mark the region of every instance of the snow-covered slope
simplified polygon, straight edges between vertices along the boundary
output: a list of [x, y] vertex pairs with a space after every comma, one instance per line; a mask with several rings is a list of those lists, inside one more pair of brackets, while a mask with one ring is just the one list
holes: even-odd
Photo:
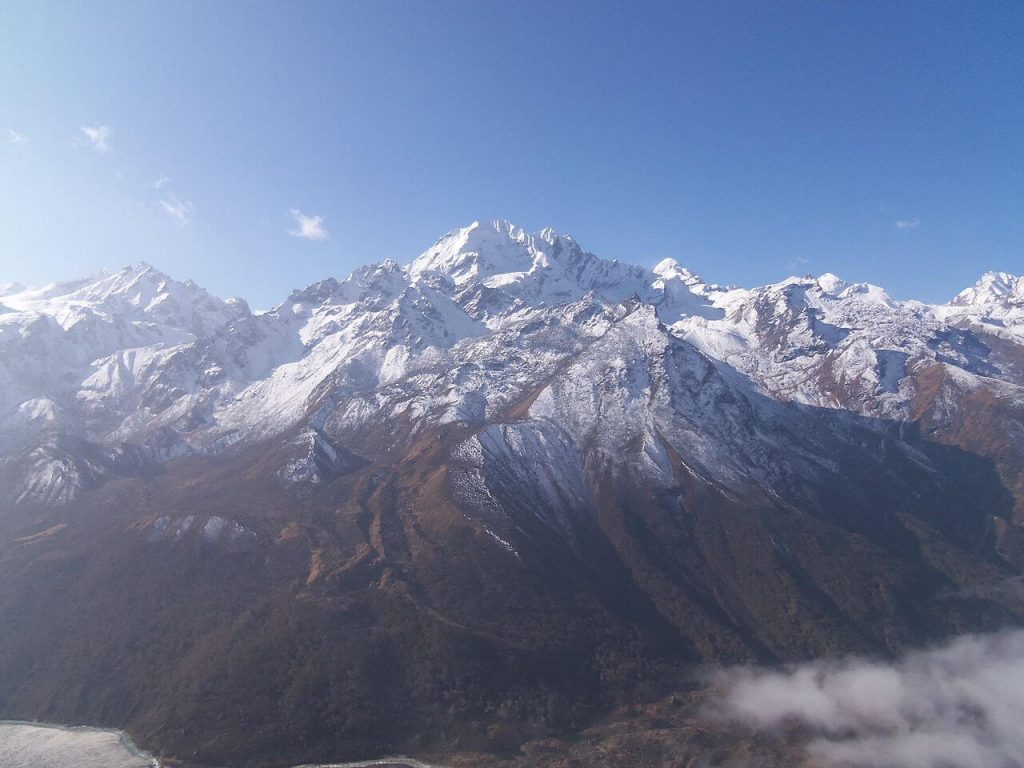
[[244, 300], [221, 301], [192, 282], [177, 282], [142, 262], [112, 274], [103, 274], [73, 282], [53, 284], [40, 289], [11, 288], [0, 297], [0, 378], [0, 433], [23, 433], [26, 428], [52, 423], [63, 413], [70, 417], [61, 427], [72, 431], [74, 404], [81, 393], [99, 392], [107, 401], [124, 399], [126, 371], [136, 359], [150, 359], [167, 349], [209, 338], [230, 322], [250, 315]]
[[1019, 343], [1024, 341], [1024, 277], [1002, 272], [986, 272], [975, 285], [962, 291], [947, 305], [939, 309], [939, 313], [946, 321], [969, 327], [976, 327], [981, 331], [1008, 338]]
[[[78, 281], [53, 284], [40, 289], [26, 289], [10, 284], [0, 295], [6, 308], [16, 312], [51, 316], [68, 332], [83, 323], [101, 321], [134, 325], [140, 334], [166, 332], [168, 341], [207, 336], [237, 317], [250, 313], [244, 301], [237, 299], [222, 302], [191, 281], [179, 282], [171, 279], [146, 263], [141, 262], [114, 273], [103, 273]], [[118, 341], [133, 341], [129, 338]]]
[[[102, 480], [113, 466], [123, 466], [126, 462], [95, 458], [125, 451], [113, 428], [140, 408], [137, 372], [174, 356], [174, 352], [212, 337], [232, 321], [251, 316], [244, 300], [221, 301], [190, 281], [177, 282], [147, 264], [140, 263], [115, 272], [32, 290], [10, 284], [0, 298], [0, 460], [25, 459], [29, 468], [22, 485], [7, 492], [21, 500], [67, 501], [88, 485]], [[60, 452], [58, 458], [48, 446], [54, 440], [83, 440], [89, 449]], [[128, 453], [135, 456], [154, 435], [144, 435]], [[158, 386], [174, 386], [165, 379]], [[88, 484], [79, 481], [84, 477], [92, 478]]]
[[[412, 435], [425, 425], [456, 423], [488, 428], [526, 399], [535, 399], [523, 413], [543, 424], [538, 445], [560, 445], [552, 430], [572, 435], [571, 444], [600, 442], [611, 456], [638, 444], [651, 472], [666, 471], [660, 434], [672, 433], [697, 456], [714, 448], [708, 429], [756, 429], [724, 417], [737, 393], [903, 421], [915, 418], [920, 372], [941, 365], [965, 391], [981, 387], [1017, 403], [1024, 399], [1019, 344], [1024, 338], [1024, 278], [992, 272], [944, 306], [895, 301], [878, 286], [848, 283], [834, 275], [793, 279], [751, 290], [709, 285], [670, 258], [651, 269], [597, 257], [549, 228], [532, 235], [506, 221], [473, 224], [449, 233], [406, 266], [390, 261], [361, 268], [342, 281], [331, 278], [294, 292], [270, 312], [253, 315], [242, 300], [219, 301], [191, 282], [177, 282], [147, 265], [37, 289], [0, 284], [0, 460], [16, 485], [7, 495], [22, 501], [65, 502], [110, 472], [142, 471], [148, 464], [304, 429], [318, 438], [299, 442], [325, 455], [334, 440], [403, 419]], [[747, 455], [707, 455], [700, 472], [758, 477], [756, 447]], [[685, 372], [710, 370], [731, 394], [711, 397], [706, 375]], [[74, 450], [53, 451], [55, 438], [79, 440]], [[284, 479], [313, 476], [281, 468]], [[661, 365], [663, 379], [650, 380], [651, 366]], [[696, 418], [701, 408], [723, 418]]]

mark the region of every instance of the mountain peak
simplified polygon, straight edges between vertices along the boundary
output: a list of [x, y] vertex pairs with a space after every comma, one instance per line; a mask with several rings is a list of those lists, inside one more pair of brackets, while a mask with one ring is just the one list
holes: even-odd
[[983, 274], [974, 285], [960, 292], [949, 304], [953, 306], [983, 305], [1024, 302], [1024, 277], [1001, 271], [990, 271]]
[[840, 292], [849, 286], [849, 283], [833, 273], [827, 272], [818, 277], [816, 281], [823, 290], [828, 293], [836, 293]]
[[16, 282], [7, 282], [3, 283], [0, 283], [0, 296], [4, 296], [22, 292], [26, 290], [25, 286]]
[[64, 329], [73, 327], [86, 318], [104, 318], [101, 322], [116, 322], [111, 318], [141, 320], [173, 330], [167, 338], [182, 338], [181, 332], [203, 337], [236, 318], [249, 314], [248, 305], [242, 300], [227, 302], [213, 296], [191, 280], [182, 282], [174, 280], [147, 262], [142, 261], [122, 267], [116, 272], [104, 270], [79, 280], [55, 283], [36, 289], [29, 289], [4, 297], [10, 309], [53, 316]]
[[551, 245], [552, 245], [558, 240], [560, 236], [555, 229], [549, 226], [542, 229], [538, 234], [539, 239]]
[[447, 233], [409, 265], [409, 276], [414, 282], [429, 272], [439, 272], [450, 278], [457, 285], [476, 279], [502, 274], [528, 272], [540, 256], [546, 255], [550, 248], [549, 239], [554, 237], [552, 229], [545, 238], [531, 235], [508, 220], [498, 219], [486, 223], [475, 221], [466, 227]]
[[683, 266], [675, 258], [664, 258], [651, 270], [654, 274], [664, 279], [679, 278], [686, 282], [693, 280], [700, 282], [700, 277]]
[[143, 260], [125, 265], [121, 268], [120, 273], [125, 274], [129, 274], [140, 275], [148, 273], [153, 273], [162, 274], [159, 270], [149, 263]]

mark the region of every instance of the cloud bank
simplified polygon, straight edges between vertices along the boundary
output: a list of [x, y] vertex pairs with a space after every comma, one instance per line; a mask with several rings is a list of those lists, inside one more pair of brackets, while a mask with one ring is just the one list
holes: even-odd
[[894, 223], [897, 229], [904, 230], [916, 229], [921, 225], [921, 220], [917, 218], [904, 220], [898, 220]]
[[318, 215], [306, 215], [297, 209], [292, 209], [290, 212], [295, 221], [297, 229], [289, 230], [289, 234], [296, 237], [309, 240], [316, 241], [327, 239], [328, 235], [327, 231], [324, 225], [324, 219]]
[[869, 768], [1006, 768], [1024, 766], [1024, 630], [984, 636], [967, 636], [938, 649], [913, 652], [896, 662], [884, 663], [858, 659], [814, 662], [775, 672], [748, 668], [720, 671], [713, 680], [724, 692], [712, 706], [712, 715], [765, 731], [798, 724], [814, 733], [808, 748], [811, 757], [827, 765]]

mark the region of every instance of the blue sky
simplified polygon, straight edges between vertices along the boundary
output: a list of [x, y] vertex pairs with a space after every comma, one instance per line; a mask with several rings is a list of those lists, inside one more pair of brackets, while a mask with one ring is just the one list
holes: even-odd
[[204, 2], [51, 3], [6, 1], [0, 5], [0, 279], [39, 284], [145, 259], [178, 278], [191, 277], [220, 295], [240, 294], [260, 308], [281, 301], [289, 289], [387, 257], [407, 262], [446, 231], [477, 219], [503, 217], [532, 230], [552, 225], [598, 254], [649, 265], [671, 255], [712, 281], [754, 285], [795, 274], [831, 272], [884, 285], [899, 297], [944, 300], [988, 269], [1024, 272], [1024, 6], [1019, 2], [711, 2], [707, 3], [445, 2], [222, 3]]

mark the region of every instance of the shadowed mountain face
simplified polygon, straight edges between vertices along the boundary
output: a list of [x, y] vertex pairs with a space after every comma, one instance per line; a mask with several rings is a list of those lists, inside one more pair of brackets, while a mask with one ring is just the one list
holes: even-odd
[[534, 236], [500, 222], [451, 232], [406, 268], [390, 262], [309, 287], [263, 315], [136, 266], [116, 276], [0, 296], [0, 431], [0, 578], [0, 716], [128, 727], [144, 747], [196, 762], [266, 765], [397, 753], [514, 752], [523, 741], [583, 727], [615, 707], [689, 685], [694, 663], [792, 660], [848, 651], [884, 655], [954, 633], [1002, 627], [1024, 618], [1024, 538], [1024, 319], [1013, 276], [988, 276], [947, 306], [895, 302], [875, 286], [850, 285], [829, 274], [751, 290], [710, 286], [669, 260], [650, 270], [599, 259], [550, 229]]

